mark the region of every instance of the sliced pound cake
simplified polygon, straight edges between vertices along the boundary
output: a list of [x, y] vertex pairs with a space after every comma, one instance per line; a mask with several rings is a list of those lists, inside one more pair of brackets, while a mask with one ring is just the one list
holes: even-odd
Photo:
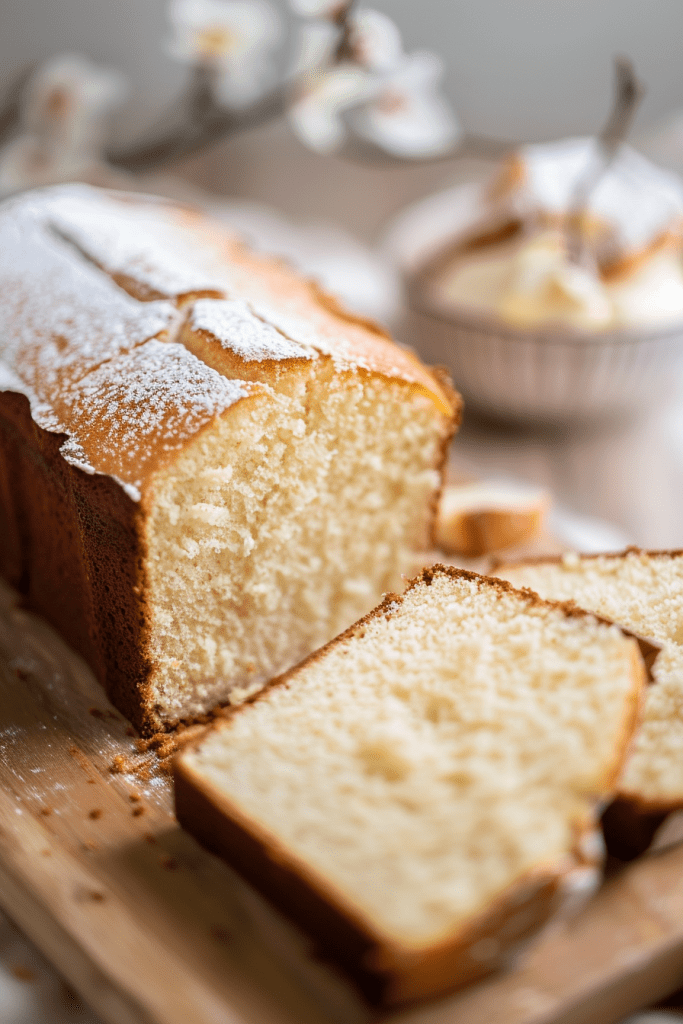
[[[545, 598], [572, 601], [656, 642], [661, 649], [652, 667], [653, 685], [646, 690], [643, 718], [631, 754], [619, 781], [620, 804], [610, 812], [608, 823], [623, 852], [637, 853], [650, 832], [646, 820], [638, 821], [626, 813], [628, 804], [654, 826], [663, 813], [683, 805], [683, 552], [652, 552], [630, 549], [622, 553], [588, 556], [568, 555], [500, 565], [495, 574], [521, 587], [529, 587]], [[616, 837], [625, 828], [634, 829], [630, 852], [626, 847], [628, 836]]]
[[388, 1005], [433, 995], [464, 984], [494, 969], [514, 945], [549, 918], [563, 885], [595, 876], [594, 824], [598, 807], [613, 788], [637, 717], [644, 670], [636, 641], [588, 614], [544, 601], [501, 582], [450, 567], [436, 566], [420, 575], [401, 597], [391, 595], [368, 616], [221, 721], [179, 757], [174, 769], [178, 820], [205, 845], [221, 855], [315, 937], [323, 955], [345, 968], [371, 1001]]
[[319, 289], [276, 260], [256, 256], [198, 211], [148, 198], [72, 185], [24, 195], [0, 206], [0, 571], [85, 657], [120, 709], [144, 732], [155, 731], [243, 697], [327, 641], [369, 610], [412, 569], [416, 551], [428, 548], [447, 444], [457, 422], [459, 399], [446, 384], [377, 328], [343, 313]]

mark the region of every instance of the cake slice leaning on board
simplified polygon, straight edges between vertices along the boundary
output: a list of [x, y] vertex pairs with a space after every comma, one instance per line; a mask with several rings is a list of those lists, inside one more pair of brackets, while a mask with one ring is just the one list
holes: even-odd
[[375, 327], [339, 311], [334, 302], [278, 261], [257, 257], [199, 212], [155, 199], [71, 185], [27, 194], [0, 206], [0, 573], [84, 655], [116, 705], [145, 733], [209, 712], [220, 702], [239, 700], [334, 636], [375, 604], [414, 563], [415, 552], [429, 546], [447, 444], [457, 423], [461, 402], [449, 386]]
[[372, 613], [218, 723], [175, 762], [176, 811], [180, 822], [206, 846], [221, 855], [313, 936], [322, 955], [344, 968], [372, 1003], [391, 1005], [435, 995], [486, 975], [553, 914], [563, 891], [594, 881], [601, 848], [594, 829], [600, 805], [612, 792], [636, 721], [645, 672], [637, 643], [611, 624], [467, 571], [437, 565], [418, 576], [402, 596], [389, 596]]
[[636, 737], [632, 753], [619, 780], [616, 800], [605, 816], [605, 829], [609, 847], [616, 855], [627, 858], [643, 852], [666, 813], [683, 806], [683, 551], [646, 552], [633, 548], [620, 553], [582, 556], [575, 554], [498, 564], [494, 574], [519, 587], [528, 587], [544, 598], [574, 602], [581, 607], [597, 613], [642, 636], [652, 639], [661, 648], [651, 668], [653, 683], [646, 691], [643, 720]]

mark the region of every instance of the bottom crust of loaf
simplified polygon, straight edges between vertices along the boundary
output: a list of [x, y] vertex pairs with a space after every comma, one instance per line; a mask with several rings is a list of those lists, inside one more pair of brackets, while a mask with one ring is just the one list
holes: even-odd
[[606, 807], [601, 819], [602, 829], [608, 854], [620, 861], [631, 861], [646, 851], [650, 846], [657, 831], [671, 812], [679, 809], [681, 805], [651, 806], [645, 805], [635, 799], [623, 796], [619, 796]]
[[520, 878], [465, 929], [440, 944], [419, 950], [387, 944], [321, 890], [317, 880], [307, 881], [305, 868], [294, 870], [272, 845], [255, 837], [252, 830], [239, 826], [234, 807], [227, 807], [220, 793], [197, 776], [185, 761], [177, 761], [175, 771], [175, 804], [177, 818], [207, 849], [227, 860], [245, 879], [259, 889], [277, 909], [315, 938], [315, 957], [343, 970], [371, 1006], [393, 1007], [446, 994], [482, 978], [505, 965], [540, 928], [556, 915], [568, 903], [574, 908], [579, 898], [593, 890], [599, 877], [595, 855], [599, 858], [599, 843], [590, 842], [593, 832], [589, 822], [577, 840], [575, 852], [542, 866]]

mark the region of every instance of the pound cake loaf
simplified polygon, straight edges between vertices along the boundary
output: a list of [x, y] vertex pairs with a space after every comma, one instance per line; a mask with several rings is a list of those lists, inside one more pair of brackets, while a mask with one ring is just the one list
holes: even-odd
[[[645, 820], [637, 821], [636, 813], [654, 826], [667, 811], [683, 806], [683, 606], [683, 552], [649, 552], [632, 548], [622, 553], [580, 556], [572, 553], [558, 558], [546, 558], [499, 565], [495, 573], [517, 586], [529, 587], [545, 598], [574, 601], [582, 607], [598, 613], [643, 636], [653, 639], [660, 649], [651, 669], [654, 684], [646, 690], [643, 718], [632, 751], [618, 784], [619, 803], [610, 813], [608, 823], [621, 826], [611, 830], [622, 851], [628, 851], [627, 835], [616, 836], [616, 832], [632, 831], [631, 852], [637, 853], [642, 842], [651, 833]], [[624, 804], [631, 804], [634, 814], [628, 814]]]
[[638, 712], [644, 670], [637, 643], [618, 629], [576, 609], [546, 602], [500, 581], [436, 565], [413, 581], [403, 596], [390, 595], [372, 613], [219, 722], [179, 756], [175, 764], [176, 812], [181, 823], [210, 849], [224, 857], [287, 914], [313, 933], [321, 954], [344, 968], [372, 1002], [390, 1005], [439, 994], [487, 974], [552, 914], [563, 891], [594, 883], [601, 850], [594, 829], [598, 805], [612, 792]]
[[459, 399], [446, 383], [372, 325], [348, 316], [314, 286], [277, 261], [257, 256], [197, 211], [156, 199], [69, 186], [24, 195], [0, 207], [0, 571], [85, 657], [117, 706], [147, 733], [243, 698], [345, 628], [401, 582], [417, 551], [429, 545], [446, 447], [459, 416]]

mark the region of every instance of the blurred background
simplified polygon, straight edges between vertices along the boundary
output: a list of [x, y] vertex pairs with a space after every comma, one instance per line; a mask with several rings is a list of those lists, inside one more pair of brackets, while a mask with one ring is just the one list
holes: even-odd
[[[683, 5], [677, 0], [516, 0], [512, 3], [495, 0], [420, 0], [381, 0], [372, 4], [399, 24], [407, 51], [426, 48], [440, 53], [446, 66], [443, 87], [466, 130], [503, 139], [546, 140], [598, 130], [604, 119], [612, 91], [612, 59], [617, 52], [630, 55], [648, 89], [633, 134], [649, 134], [683, 107], [683, 64], [679, 50], [683, 32]], [[43, 61], [59, 52], [81, 52], [100, 64], [120, 69], [129, 82], [129, 96], [112, 117], [113, 137], [121, 142], [139, 136], [182, 88], [187, 68], [170, 56], [163, 44], [170, 34], [165, 0], [121, 0], [105, 3], [88, 0], [3, 0], [0, 12], [0, 85], [9, 85], [28, 63]], [[461, 168], [441, 165], [383, 171], [309, 154], [281, 123], [259, 129], [224, 142], [182, 168], [186, 175], [226, 194], [269, 202], [295, 217], [331, 217], [365, 238], [375, 238], [387, 218], [405, 202], [452, 178]], [[297, 27], [283, 0], [275, 0], [289, 31], [277, 57], [282, 71], [291, 60]]]
[[[657, 162], [683, 172], [683, 6], [679, 0], [517, 0], [512, 4], [494, 0], [377, 0], [376, 7], [398, 25], [406, 54], [427, 48], [440, 56], [444, 72], [438, 84], [463, 132], [502, 142], [548, 141], [574, 134], [595, 134], [604, 123], [614, 92], [613, 58], [619, 53], [630, 57], [647, 89], [630, 132], [630, 141]], [[497, 163], [470, 152], [435, 160], [368, 161], [364, 156], [315, 152], [301, 142], [284, 118], [221, 138], [191, 155], [126, 180], [124, 184], [206, 203], [261, 247], [284, 254], [362, 313], [388, 324], [400, 339], [420, 349], [420, 338], [409, 322], [396, 239], [419, 235], [420, 217], [406, 220], [406, 209], [443, 189], [489, 176]], [[453, 450], [453, 473], [460, 478], [508, 478], [549, 489], [560, 512], [552, 527], [563, 543], [586, 549], [616, 548], [631, 542], [650, 547], [683, 546], [683, 403], [678, 370], [670, 375], [678, 389], [669, 402], [650, 395], [649, 410], [599, 426], [575, 422], [558, 427], [483, 423], [470, 406]], [[106, 134], [111, 145], [125, 146], [150, 136], [162, 115], [182, 96], [192, 64], [172, 56], [173, 20], [167, 0], [58, 0], [2, 0], [0, 7], [0, 94], [6, 95], [21, 74], [62, 53], [82, 54], [96, 65], [119, 71], [126, 87], [106, 116]], [[272, 52], [272, 82], [292, 71], [302, 26], [333, 7], [322, 0], [273, 0], [281, 23]]]

